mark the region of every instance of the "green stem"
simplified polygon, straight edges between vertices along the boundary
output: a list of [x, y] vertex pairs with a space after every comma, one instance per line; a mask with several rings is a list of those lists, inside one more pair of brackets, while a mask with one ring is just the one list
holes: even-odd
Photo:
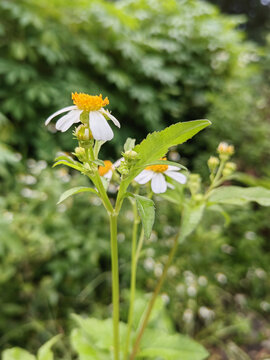
[[136, 274], [137, 264], [136, 253], [137, 241], [138, 225], [140, 221], [139, 221], [137, 208], [136, 201], [133, 201], [133, 210], [134, 218], [132, 236], [132, 243], [131, 264], [131, 268], [130, 291], [130, 300], [129, 304], [128, 325], [126, 341], [124, 356], [124, 359], [127, 359], [129, 350], [131, 332], [132, 328], [133, 318], [134, 308], [134, 304], [136, 289]]
[[207, 190], [205, 194], [205, 198], [207, 198], [212, 189], [213, 189], [220, 184], [219, 180], [221, 179], [223, 169], [226, 162], [225, 160], [221, 160], [221, 162], [218, 170], [211, 184]]
[[168, 259], [165, 265], [162, 275], [157, 284], [153, 294], [148, 305], [146, 312], [135, 342], [132, 353], [130, 357], [130, 360], [134, 360], [137, 353], [138, 352], [140, 343], [144, 332], [148, 323], [154, 304], [162, 286], [165, 279], [170, 265], [177, 249], [179, 233], [178, 232], [174, 239], [174, 243], [169, 255]]
[[119, 360], [119, 279], [118, 258], [118, 254], [117, 231], [117, 214], [113, 213], [110, 216], [110, 222], [111, 244], [111, 249], [112, 271], [112, 290], [113, 312], [113, 340], [114, 348], [113, 346], [114, 356], [114, 360]]

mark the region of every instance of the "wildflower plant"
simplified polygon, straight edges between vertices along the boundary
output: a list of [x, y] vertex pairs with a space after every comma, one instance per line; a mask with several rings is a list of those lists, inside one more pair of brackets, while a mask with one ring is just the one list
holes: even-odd
[[[207, 119], [176, 123], [161, 131], [149, 134], [140, 144], [135, 145], [135, 139], [127, 138], [121, 156], [115, 163], [99, 158], [100, 148], [108, 141], [112, 139], [113, 133], [107, 122], [111, 120], [116, 126], [120, 127], [118, 120], [108, 111], [103, 108], [110, 103], [106, 97], [74, 93], [72, 97], [75, 105], [58, 111], [47, 119], [46, 125], [55, 117], [69, 111], [56, 122], [56, 128], [61, 131], [66, 131], [74, 124], [79, 124], [72, 133], [79, 143], [71, 156], [64, 154], [56, 158], [54, 166], [65, 165], [88, 177], [92, 186], [71, 188], [61, 195], [58, 204], [69, 197], [79, 193], [90, 193], [100, 198], [107, 213], [110, 225], [110, 238], [112, 277], [112, 319], [83, 318], [75, 314], [74, 318], [78, 326], [71, 334], [72, 347], [79, 353], [79, 359], [103, 359], [126, 360], [158, 358], [173, 360], [181, 359], [192, 360], [202, 360], [208, 356], [207, 351], [194, 341], [177, 333], [168, 334], [158, 328], [148, 326], [155, 304], [178, 247], [196, 228], [207, 210], [225, 213], [223, 206], [227, 204], [240, 205], [253, 201], [265, 206], [270, 206], [270, 191], [261, 187], [243, 188], [239, 186], [220, 186], [225, 182], [237, 178], [236, 165], [231, 160], [235, 147], [222, 142], [217, 149], [218, 156], [209, 158], [208, 162], [210, 183], [206, 190], [202, 187], [200, 175], [191, 173], [181, 164], [167, 160], [166, 156], [170, 148], [186, 141], [211, 124]], [[177, 205], [180, 226], [171, 239], [171, 249], [156, 286], [147, 306], [141, 315], [139, 321], [135, 321], [136, 283], [136, 276], [138, 264], [145, 240], [150, 237], [155, 219], [155, 205], [153, 200], [156, 194], [164, 199]], [[128, 317], [126, 323], [120, 320], [120, 296], [118, 254], [118, 215], [126, 198], [130, 201], [133, 213], [133, 221], [131, 246], [131, 270]], [[108, 192], [110, 181], [116, 190], [115, 200], [111, 201]]]

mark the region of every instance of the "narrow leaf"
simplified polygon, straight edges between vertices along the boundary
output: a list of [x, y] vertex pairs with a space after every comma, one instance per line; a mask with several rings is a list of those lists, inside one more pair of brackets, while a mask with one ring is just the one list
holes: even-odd
[[147, 238], [149, 238], [151, 234], [152, 228], [154, 223], [155, 215], [155, 208], [154, 203], [152, 200], [140, 195], [134, 194], [134, 195], [139, 213], [143, 226], [146, 239]]
[[51, 352], [51, 347], [58, 341], [61, 336], [62, 335], [56, 335], [44, 344], [42, 345], [38, 351], [37, 358], [37, 360], [53, 360], [54, 358], [52, 350]]
[[244, 205], [250, 202], [256, 202], [263, 206], [270, 206], [270, 190], [263, 187], [250, 187], [244, 188], [237, 186], [223, 186], [212, 191], [208, 199], [210, 203], [216, 203], [236, 205]]
[[60, 197], [59, 201], [56, 203], [59, 204], [65, 200], [69, 197], [76, 194], [83, 192], [91, 192], [97, 195], [98, 195], [97, 191], [95, 189], [88, 187], [74, 187], [64, 192]]
[[124, 145], [124, 150], [125, 152], [133, 149], [135, 145], [136, 139], [128, 138], [127, 139]]
[[[83, 169], [81, 165], [76, 165], [72, 163], [66, 162], [68, 161], [60, 160], [53, 164], [52, 168], [53, 166], [53, 168], [59, 165], [65, 165], [74, 169], [79, 170], [77, 171], [82, 171]], [[79, 164], [78, 162], [77, 164]]]

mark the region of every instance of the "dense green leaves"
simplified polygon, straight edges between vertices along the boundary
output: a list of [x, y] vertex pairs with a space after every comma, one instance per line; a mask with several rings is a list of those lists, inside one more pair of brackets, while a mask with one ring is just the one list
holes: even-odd
[[209, 197], [209, 202], [225, 204], [238, 205], [244, 205], [249, 202], [256, 202], [263, 206], [270, 206], [270, 190], [262, 187], [252, 187], [244, 188], [236, 186], [225, 186], [216, 189], [212, 191]]
[[93, 193], [97, 195], [98, 194], [96, 190], [92, 188], [88, 187], [75, 187], [73, 188], [68, 190], [63, 193], [60, 197], [59, 201], [56, 203], [59, 204], [65, 200], [69, 197], [76, 194], [84, 192], [89, 192]]
[[207, 358], [208, 352], [200, 345], [194, 341], [187, 337], [179, 334], [170, 335], [153, 329], [147, 329], [144, 334], [141, 344], [140, 350], [137, 357], [148, 358], [152, 358], [156, 359], [158, 357], [164, 360], [202, 360]]

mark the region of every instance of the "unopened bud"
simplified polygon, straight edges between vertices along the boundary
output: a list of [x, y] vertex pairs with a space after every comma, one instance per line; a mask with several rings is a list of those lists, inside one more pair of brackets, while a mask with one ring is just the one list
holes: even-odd
[[225, 176], [228, 176], [232, 174], [236, 169], [236, 164], [232, 162], [227, 162], [224, 168], [222, 173], [224, 177]]
[[136, 160], [138, 157], [138, 153], [132, 150], [129, 150], [124, 153], [123, 154], [123, 155], [126, 161], [127, 160]]
[[211, 172], [214, 172], [219, 164], [219, 159], [217, 157], [211, 156], [208, 160], [208, 166]]
[[75, 134], [78, 140], [81, 141], [88, 141], [92, 139], [93, 139], [92, 133], [91, 132], [88, 126], [81, 124], [80, 126], [76, 128]]
[[217, 150], [217, 151], [220, 155], [220, 157], [222, 160], [226, 160], [227, 159], [234, 154], [234, 147], [233, 145], [229, 145], [225, 142], [221, 142], [218, 147]]
[[86, 156], [85, 149], [81, 147], [76, 147], [75, 150], [75, 154], [78, 159], [83, 162], [86, 160]]
[[188, 181], [188, 185], [192, 194], [195, 194], [199, 192], [201, 185], [201, 178], [199, 174], [191, 174], [189, 177]]
[[195, 194], [194, 199], [196, 202], [201, 202], [204, 198], [202, 194]]

